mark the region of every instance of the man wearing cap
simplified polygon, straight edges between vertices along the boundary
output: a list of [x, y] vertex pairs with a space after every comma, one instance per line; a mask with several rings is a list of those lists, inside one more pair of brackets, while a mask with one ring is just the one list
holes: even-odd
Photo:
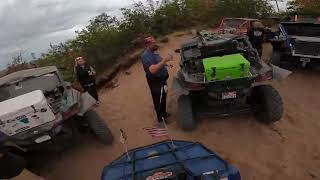
[[145, 49], [142, 55], [142, 62], [146, 77], [151, 93], [157, 117], [158, 122], [163, 122], [168, 116], [166, 109], [166, 105], [167, 89], [168, 91], [167, 84], [167, 80], [169, 76], [166, 63], [173, 59], [171, 54], [169, 57], [164, 59], [158, 54], [156, 52], [159, 47], [156, 42], [156, 41], [153, 37], [149, 37], [144, 40]]

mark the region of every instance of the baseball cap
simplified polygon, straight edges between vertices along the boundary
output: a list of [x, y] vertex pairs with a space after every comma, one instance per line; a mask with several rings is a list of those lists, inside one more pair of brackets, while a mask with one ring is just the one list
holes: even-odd
[[144, 47], [146, 48], [152, 44], [157, 42], [156, 41], [154, 37], [151, 36], [144, 39]]

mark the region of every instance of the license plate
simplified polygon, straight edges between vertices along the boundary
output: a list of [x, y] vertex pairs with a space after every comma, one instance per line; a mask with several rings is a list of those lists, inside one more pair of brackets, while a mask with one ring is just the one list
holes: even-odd
[[312, 59], [303, 57], [301, 58], [300, 59], [301, 62], [305, 62], [308, 63], [312, 61], [310, 60]]
[[48, 135], [43, 135], [45, 136], [42, 136], [36, 139], [35, 142], [39, 144], [40, 143], [50, 140], [52, 138]]
[[223, 100], [228, 99], [233, 99], [237, 97], [237, 95], [236, 91], [231, 91], [233, 92], [226, 92], [222, 93], [222, 98]]

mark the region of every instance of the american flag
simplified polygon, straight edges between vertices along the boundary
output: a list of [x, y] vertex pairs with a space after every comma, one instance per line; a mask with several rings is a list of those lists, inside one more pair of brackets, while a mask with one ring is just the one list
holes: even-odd
[[131, 158], [128, 151], [128, 147], [127, 136], [123, 130], [121, 128], [120, 130], [120, 141], [123, 145], [125, 149], [128, 159], [131, 160]]
[[122, 144], [126, 144], [127, 140], [127, 136], [123, 130], [121, 128], [120, 130], [120, 141]]
[[155, 126], [151, 127], [146, 127], [142, 129], [144, 130], [153, 137], [155, 138], [167, 136], [168, 137], [169, 135], [167, 129], [160, 124], [156, 124]]

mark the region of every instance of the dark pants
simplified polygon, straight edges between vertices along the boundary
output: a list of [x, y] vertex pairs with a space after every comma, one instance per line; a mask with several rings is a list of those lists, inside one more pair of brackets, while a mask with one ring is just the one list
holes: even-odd
[[164, 89], [164, 86], [167, 85], [166, 81], [157, 80], [153, 79], [147, 79], [148, 84], [151, 92], [152, 97], [155, 110], [157, 115], [158, 121], [158, 122], [162, 122], [162, 118], [167, 116], [166, 108], [166, 102], [167, 94]]
[[96, 87], [96, 85], [94, 84], [90, 85], [83, 85], [83, 87], [84, 91], [89, 93], [96, 101], [99, 101], [98, 93]]

